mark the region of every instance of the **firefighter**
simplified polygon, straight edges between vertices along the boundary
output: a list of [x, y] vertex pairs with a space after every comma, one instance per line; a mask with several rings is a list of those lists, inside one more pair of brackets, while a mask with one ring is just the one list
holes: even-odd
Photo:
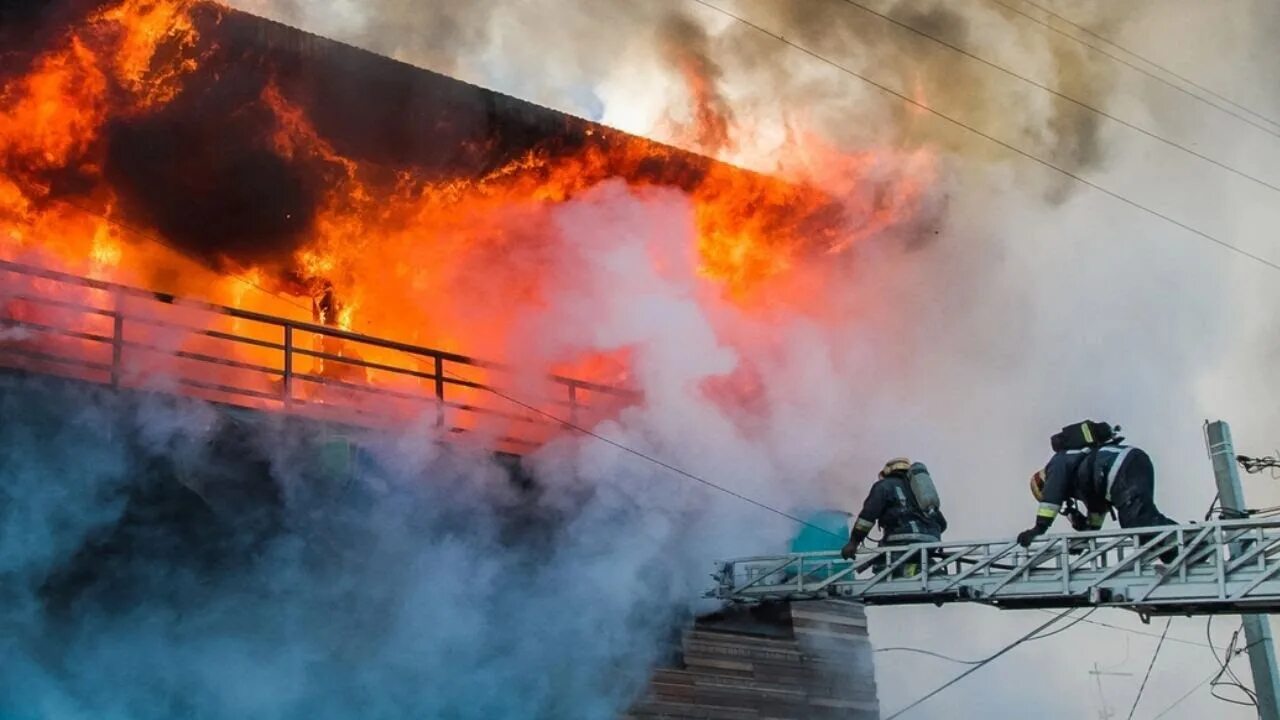
[[882, 545], [905, 545], [939, 541], [947, 526], [931, 479], [924, 465], [905, 458], [894, 458], [886, 463], [869, 492], [852, 530], [849, 541], [841, 550], [842, 559], [851, 559], [873, 527], [878, 521], [883, 533]]
[[[1101, 530], [1108, 514], [1114, 512], [1122, 528], [1151, 527], [1177, 524], [1158, 510], [1154, 500], [1154, 469], [1150, 458], [1142, 449], [1124, 444], [1124, 438], [1117, 434], [1120, 428], [1104, 423], [1085, 421], [1066, 427], [1052, 438], [1051, 444], [1055, 452], [1045, 467], [1033, 474], [1030, 483], [1032, 493], [1039, 504], [1035, 525], [1019, 534], [1017, 540], [1024, 548], [1047, 530], [1064, 506], [1074, 529], [1078, 531]], [[1177, 555], [1172, 550], [1161, 557], [1167, 562]], [[1084, 504], [1088, 515], [1076, 509], [1076, 501]]]

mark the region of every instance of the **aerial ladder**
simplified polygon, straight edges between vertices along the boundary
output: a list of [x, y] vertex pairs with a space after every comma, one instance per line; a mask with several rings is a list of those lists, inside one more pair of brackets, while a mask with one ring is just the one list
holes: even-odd
[[[1042, 536], [1025, 549], [1012, 540], [952, 541], [904, 546], [883, 546], [858, 553], [852, 560], [844, 560], [835, 552], [800, 553], [742, 558], [718, 564], [712, 596], [735, 604], [839, 598], [874, 605], [929, 604], [976, 602], [1001, 608], [1058, 609], [1081, 607], [1115, 607], [1152, 615], [1280, 612], [1280, 519], [1226, 520], [1173, 526]], [[1177, 556], [1166, 563], [1160, 557], [1175, 548]]]
[[1147, 621], [1151, 616], [1242, 614], [1260, 713], [1265, 720], [1280, 720], [1280, 681], [1267, 614], [1280, 612], [1280, 518], [1251, 518], [1245, 509], [1229, 428], [1221, 421], [1205, 424], [1206, 440], [1223, 508], [1222, 519], [1171, 526], [1125, 529], [1042, 536], [1024, 548], [1012, 539], [954, 541], [865, 549], [847, 561], [835, 551], [794, 553], [740, 558], [717, 563], [708, 596], [733, 604], [839, 599], [873, 605], [979, 603], [1003, 609], [1119, 608], [1134, 611]]

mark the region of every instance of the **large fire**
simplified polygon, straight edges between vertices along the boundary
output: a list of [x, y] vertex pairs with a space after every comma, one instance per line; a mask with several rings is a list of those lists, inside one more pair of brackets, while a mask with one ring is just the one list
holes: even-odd
[[[433, 168], [357, 150], [325, 134], [315, 107], [292, 97], [290, 75], [264, 54], [238, 61], [221, 46], [219, 29], [235, 13], [206, 2], [175, 0], [113, 0], [87, 13], [3, 80], [0, 104], [0, 256], [241, 308], [474, 355], [511, 359], [512, 308], [539, 304], [550, 290], [544, 268], [559, 242], [551, 211], [612, 178], [636, 188], [670, 187], [686, 193], [692, 206], [700, 274], [726, 302], [748, 308], [767, 299], [775, 279], [912, 218], [932, 178], [933, 164], [926, 152], [843, 154], [811, 140], [788, 149], [809, 159], [804, 176], [770, 177], [702, 158], [650, 141], [596, 127], [563, 142], [550, 136], [496, 162]], [[694, 61], [681, 60], [679, 70], [699, 105], [693, 114], [706, 152], [726, 144], [726, 118], [707, 109], [708, 81]], [[594, 348], [544, 369], [571, 369], [612, 383], [625, 374], [626, 348]], [[458, 157], [483, 157], [491, 148], [463, 145]], [[228, 137], [245, 138], [230, 149], [207, 147]], [[150, 191], [171, 198], [164, 208], [146, 198]], [[377, 382], [376, 373], [362, 372], [360, 382]], [[256, 78], [256, 87], [236, 79], [247, 73]], [[480, 144], [502, 145], [507, 140], [496, 136]]]

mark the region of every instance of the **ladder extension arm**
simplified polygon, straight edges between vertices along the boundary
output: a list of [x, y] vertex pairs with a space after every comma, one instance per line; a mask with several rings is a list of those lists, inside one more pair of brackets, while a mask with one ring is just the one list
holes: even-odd
[[[1280, 612], [1280, 520], [1232, 520], [1174, 526], [1043, 536], [1024, 549], [1010, 540], [945, 542], [881, 548], [860, 553], [850, 562], [832, 552], [792, 554], [735, 559], [717, 564], [716, 587], [706, 595], [733, 603], [840, 598], [871, 604], [937, 604], [966, 601], [1007, 608], [1119, 607], [1148, 615]], [[1175, 549], [1177, 557], [1163, 563], [1159, 556]]]

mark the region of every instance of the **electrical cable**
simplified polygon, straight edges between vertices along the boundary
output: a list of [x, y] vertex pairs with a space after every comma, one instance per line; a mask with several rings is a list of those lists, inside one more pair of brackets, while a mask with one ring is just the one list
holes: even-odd
[[[1110, 59], [1159, 82], [1204, 104], [1245, 123], [1270, 135], [1280, 138], [1280, 133], [1239, 114], [1212, 102], [1143, 68], [1082, 39], [1064, 31], [1041, 19], [1027, 13], [1001, 0], [989, 0], [990, 2], [1031, 21], [1053, 32], [1094, 51]], [[1268, 118], [1267, 122], [1275, 123]], [[1136, 57], [1141, 57], [1131, 53]]]
[[1247, 473], [1252, 474], [1257, 474], [1269, 469], [1273, 478], [1280, 479], [1280, 452], [1275, 456], [1264, 456], [1255, 458], [1241, 455], [1237, 456], [1236, 460]]
[[[1236, 651], [1236, 647], [1243, 624], [1233, 632], [1233, 633], [1223, 658], [1219, 658], [1216, 652], [1212, 653], [1219, 666], [1219, 671], [1209, 682], [1210, 692], [1213, 697], [1222, 701], [1237, 705], [1258, 707], [1258, 700], [1255, 692], [1246, 686], [1230, 667], [1231, 660], [1241, 651]], [[1248, 699], [1248, 703], [1219, 695], [1216, 689], [1219, 686], [1234, 687], [1243, 692]], [[1214, 618], [1211, 614], [1206, 621], [1206, 637], [1212, 642], [1211, 627]], [[1218, 682], [1224, 674], [1230, 678], [1230, 682]]]
[[1074, 609], [1069, 609], [1052, 618], [991, 655], [915, 701], [885, 717], [884, 720], [893, 720], [910, 710], [932, 698], [976, 671], [1030, 639], [1070, 613]]
[[954, 663], [968, 665], [976, 665], [982, 663], [984, 660], [963, 660], [932, 651], [917, 648], [905, 647], [887, 647], [885, 648], [878, 648], [872, 651], [876, 653], [887, 652], [902, 652], [920, 654], [946, 660]]
[[762, 34], [772, 38], [827, 65], [897, 98], [1027, 159], [1134, 208], [1235, 253], [1275, 270], [1280, 270], [1280, 262], [1276, 262], [1220, 239], [1211, 234], [1140, 203], [1026, 150], [1000, 139], [896, 90], [873, 80], [815, 51], [705, 0], [689, 0], [732, 19]]
[[[873, 652], [902, 652], [922, 654], [960, 664], [976, 665], [984, 662], [988, 659], [976, 660], [963, 660], [932, 651], [918, 648], [895, 646], [896, 647], [878, 648]], [[1098, 609], [1095, 607], [1065, 626], [1048, 633], [1029, 638], [1026, 642], [1041, 640], [1069, 630], [1077, 624], [1081, 622]], [[1069, 609], [1068, 613], [1075, 609]]]
[[1208, 94], [1222, 101], [1271, 124], [1280, 127], [1280, 123], [1273, 119], [1228, 98], [1133, 51], [1128, 49], [1107, 37], [1080, 25], [1057, 13], [1030, 0], [1023, 0], [1024, 4], [1028, 5], [1072, 27], [1077, 30], [1100, 40], [1148, 64], [1188, 85]]
[[[1082, 617], [1080, 620], [1085, 623], [1144, 637], [1154, 638], [1158, 638], [1159, 634], [1145, 632], [1135, 629]], [[1173, 637], [1168, 637], [1166, 641], [1199, 647], [1207, 647], [1215, 650], [1220, 648], [1196, 641]], [[1048, 610], [1039, 610], [1037, 611], [1046, 614], [1053, 614]]]
[[1219, 492], [1215, 494], [1215, 495], [1204, 517], [1205, 522], [1210, 520], [1213, 515], [1215, 510], [1220, 508], [1221, 493]]
[[[729, 495], [757, 507], [823, 533], [844, 540], [844, 536], [806, 521], [796, 516], [758, 501], [631, 447], [522, 401], [490, 386], [483, 388], [497, 396], [557, 423], [564, 427], [594, 438], [615, 448], [645, 460], [678, 475]], [[445, 374], [460, 380], [464, 379], [445, 370]]]
[[1064, 632], [1071, 629], [1076, 625], [1085, 621], [1091, 615], [1098, 610], [1098, 607], [1093, 607], [1081, 616], [1073, 619], [1071, 623], [1061, 628], [1056, 629], [1051, 632], [1045, 634], [1030, 638], [1027, 642], [1042, 640]]
[[1172, 616], [1166, 620], [1166, 625], [1152, 656], [1148, 667], [1128, 715], [1128, 720], [1132, 720], [1143, 694], [1147, 683], [1164, 642], [1166, 636], [1172, 622]]
[[847, 4], [962, 55], [1086, 110], [1124, 126], [1175, 149], [1274, 191], [1280, 192], [1279, 186], [1213, 158], [1134, 123], [1114, 115], [1104, 110], [983, 57], [888, 15], [875, 10], [855, 0], [842, 0]]
[[1201, 688], [1213, 680], [1217, 675], [1217, 669], [1206, 678], [1185, 693], [1159, 713], [1153, 717], [1153, 720], [1157, 720], [1167, 714]]

